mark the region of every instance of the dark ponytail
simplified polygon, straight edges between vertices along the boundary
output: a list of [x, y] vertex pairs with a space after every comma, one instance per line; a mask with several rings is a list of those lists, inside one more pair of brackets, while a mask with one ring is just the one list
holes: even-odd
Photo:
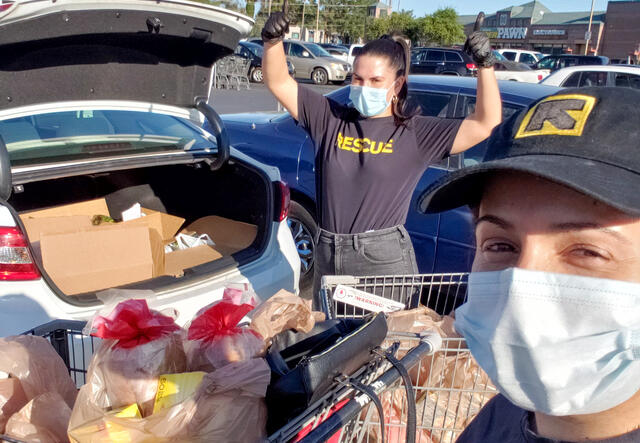
[[394, 31], [379, 38], [371, 41], [365, 44], [358, 56], [365, 55], [384, 57], [388, 59], [391, 67], [396, 70], [396, 77], [404, 79], [403, 85], [398, 95], [396, 101], [392, 103], [392, 110], [396, 125], [403, 125], [407, 119], [411, 118], [419, 112], [418, 108], [409, 104], [407, 100], [408, 90], [408, 78], [410, 63], [410, 41], [402, 34]]

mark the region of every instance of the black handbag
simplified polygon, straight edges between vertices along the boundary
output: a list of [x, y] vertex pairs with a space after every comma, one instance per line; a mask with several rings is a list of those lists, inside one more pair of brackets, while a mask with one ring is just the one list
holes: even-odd
[[297, 333], [293, 331], [285, 331], [274, 338], [267, 355], [267, 360], [272, 371], [271, 382], [267, 389], [266, 398], [268, 413], [267, 429], [270, 434], [276, 431], [328, 392], [336, 382], [338, 376], [349, 376], [370, 360], [372, 351], [379, 346], [388, 334], [385, 314], [379, 314], [372, 318], [331, 320], [317, 323], [310, 333]]

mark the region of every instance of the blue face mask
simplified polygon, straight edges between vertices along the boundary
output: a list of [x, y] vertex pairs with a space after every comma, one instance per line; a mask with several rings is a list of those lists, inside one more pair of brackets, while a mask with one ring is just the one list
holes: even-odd
[[468, 301], [455, 311], [455, 329], [464, 335], [472, 354], [504, 396], [521, 408], [556, 416], [598, 413], [616, 406], [633, 396], [640, 388], [640, 284], [636, 283], [512, 268], [504, 271], [474, 273], [470, 274], [468, 286]]
[[387, 99], [388, 92], [393, 86], [387, 89], [381, 88], [376, 88], [364, 86], [351, 85], [349, 97], [355, 107], [363, 116], [370, 117], [380, 114], [388, 107], [390, 103]]

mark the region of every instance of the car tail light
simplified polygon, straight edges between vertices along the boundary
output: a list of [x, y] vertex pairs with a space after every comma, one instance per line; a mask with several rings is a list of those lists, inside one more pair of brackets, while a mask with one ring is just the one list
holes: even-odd
[[0, 0], [0, 12], [3, 12], [7, 10], [12, 6], [13, 6], [14, 2], [13, 0]]
[[543, 75], [542, 74], [538, 74], [537, 77], [538, 81], [541, 81], [543, 79]]
[[0, 280], [34, 280], [40, 278], [40, 274], [32, 259], [25, 236], [18, 228], [12, 227], [0, 227]]
[[473, 63], [467, 63], [466, 66], [467, 69], [472, 70], [477, 70], [477, 66]]
[[288, 185], [281, 181], [277, 181], [279, 182], [275, 182], [275, 197], [276, 205], [274, 215], [275, 213], [275, 220], [279, 222], [284, 221], [287, 217], [289, 212], [290, 202], [290, 191]]

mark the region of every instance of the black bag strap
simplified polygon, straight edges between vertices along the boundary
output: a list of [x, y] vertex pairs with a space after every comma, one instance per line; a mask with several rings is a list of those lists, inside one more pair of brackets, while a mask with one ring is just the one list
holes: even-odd
[[374, 390], [370, 387], [361, 383], [354, 379], [349, 379], [344, 382], [351, 386], [356, 390], [369, 397], [376, 407], [378, 412], [380, 425], [381, 429], [381, 443], [385, 443], [386, 439], [384, 417], [384, 412], [382, 403], [380, 399]]
[[411, 379], [405, 366], [394, 356], [392, 351], [387, 351], [382, 354], [396, 369], [402, 377], [405, 388], [407, 400], [407, 408], [406, 443], [415, 443], [416, 439], [417, 418], [416, 405]]

